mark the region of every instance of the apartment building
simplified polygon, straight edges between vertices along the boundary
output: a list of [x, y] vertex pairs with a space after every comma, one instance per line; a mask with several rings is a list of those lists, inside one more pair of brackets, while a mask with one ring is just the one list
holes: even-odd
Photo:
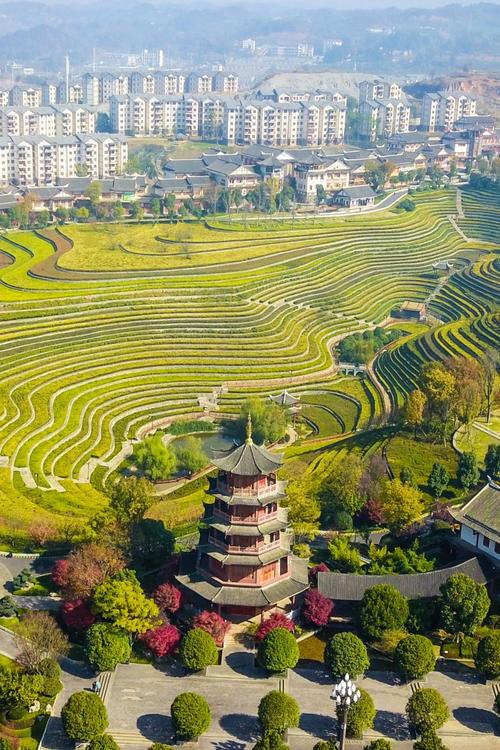
[[219, 72], [213, 78], [212, 90], [214, 91], [231, 95], [236, 95], [239, 91], [239, 77], [235, 74]]
[[120, 136], [103, 134], [46, 137], [39, 135], [0, 137], [0, 182], [3, 186], [12, 182], [22, 185], [46, 185], [55, 184], [58, 179], [63, 179], [77, 176], [77, 173], [83, 166], [92, 179], [102, 179], [114, 176], [122, 172], [128, 159], [128, 148], [126, 139]]
[[42, 105], [42, 89], [37, 87], [25, 87], [17, 85], [10, 89], [9, 96], [9, 104], [17, 106], [32, 107], [38, 107]]
[[181, 74], [171, 72], [157, 71], [154, 75], [155, 86], [154, 93], [161, 96], [168, 95], [174, 95], [183, 94], [185, 90], [185, 76]]
[[0, 137], [9, 136], [41, 135], [50, 137], [74, 135], [78, 133], [95, 133], [97, 114], [92, 108], [74, 104], [56, 105], [30, 108], [18, 106], [0, 107]]
[[110, 118], [113, 131], [124, 134], [167, 134], [182, 133], [189, 137], [199, 136], [231, 144], [236, 143], [246, 144], [259, 143], [267, 145], [311, 145], [339, 143], [344, 139], [346, 110], [336, 103], [322, 101], [314, 102], [276, 103], [270, 100], [250, 101], [213, 93], [209, 95], [158, 96], [145, 94], [133, 96], [112, 97], [110, 101]]
[[186, 80], [185, 91], [189, 93], [209, 93], [214, 90], [214, 79], [212, 75], [192, 73], [187, 76]]
[[92, 106], [96, 106], [100, 103], [99, 98], [100, 87], [99, 82], [99, 77], [90, 73], [85, 73], [82, 78], [83, 102], [88, 105]]
[[410, 126], [410, 107], [404, 100], [398, 99], [380, 99], [376, 100], [362, 100], [359, 107], [360, 119], [358, 130], [359, 136], [363, 139], [371, 143], [376, 142], [378, 138], [388, 138], [396, 134], [401, 133], [409, 132]]
[[359, 98], [360, 102], [367, 101], [391, 99], [401, 99], [403, 95], [401, 87], [397, 82], [387, 82], [379, 79], [372, 81], [362, 81], [359, 85]]
[[421, 125], [422, 129], [431, 132], [435, 132], [439, 130], [449, 131], [453, 130], [456, 121], [465, 116], [474, 116], [476, 113], [476, 101], [474, 98], [464, 94], [453, 94], [445, 92], [438, 92], [425, 94], [423, 98], [422, 107]]

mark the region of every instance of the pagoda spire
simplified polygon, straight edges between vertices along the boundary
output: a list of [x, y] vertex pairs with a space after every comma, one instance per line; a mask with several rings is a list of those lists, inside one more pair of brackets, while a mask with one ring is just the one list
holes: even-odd
[[251, 445], [253, 444], [252, 433], [252, 421], [251, 414], [249, 413], [247, 418], [246, 433], [246, 443], [247, 445]]

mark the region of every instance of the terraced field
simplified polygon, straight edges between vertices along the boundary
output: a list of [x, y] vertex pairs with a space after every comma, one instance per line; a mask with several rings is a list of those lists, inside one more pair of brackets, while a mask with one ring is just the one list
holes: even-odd
[[[404, 299], [423, 300], [433, 295], [431, 309], [444, 323], [425, 334], [412, 334], [377, 360], [376, 373], [396, 405], [411, 384], [421, 360], [451, 351], [472, 355], [498, 341], [498, 287], [500, 268], [494, 257], [497, 238], [480, 195], [463, 201], [468, 242], [448, 217], [458, 217], [454, 190], [417, 197], [417, 211], [402, 216], [386, 213], [326, 221], [315, 227], [267, 230], [235, 224], [142, 227], [86, 225], [34, 233], [14, 232], [0, 237], [0, 257], [11, 261], [0, 265], [0, 347], [3, 376], [0, 389], [0, 487], [6, 497], [11, 487], [41, 508], [41, 515], [60, 525], [66, 517], [94, 513], [100, 495], [88, 492], [88, 509], [81, 499], [90, 479], [98, 487], [119, 463], [133, 438], [177, 415], [201, 413], [199, 398], [217, 392], [220, 412], [233, 412], [247, 394], [277, 392], [285, 385], [332, 419], [339, 432], [368, 425], [379, 417], [384, 402], [372, 382], [337, 377], [332, 362], [332, 345], [339, 336], [382, 322]], [[0, 496], [0, 536], [8, 537], [25, 525], [25, 514], [6, 513]], [[463, 270], [438, 289], [432, 263], [453, 258]]]

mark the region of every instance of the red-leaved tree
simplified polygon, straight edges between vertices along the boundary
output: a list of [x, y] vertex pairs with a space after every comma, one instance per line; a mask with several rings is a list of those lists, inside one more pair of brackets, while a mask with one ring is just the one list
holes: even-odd
[[333, 609], [333, 602], [328, 598], [323, 595], [316, 589], [309, 589], [305, 597], [302, 612], [302, 616], [307, 623], [317, 627], [322, 627], [327, 624], [331, 613]]
[[375, 526], [382, 525], [384, 522], [383, 506], [379, 499], [370, 497], [362, 508], [359, 515], [361, 521], [366, 523], [371, 526]]
[[96, 618], [90, 609], [88, 603], [81, 599], [76, 599], [76, 600], [65, 602], [61, 608], [61, 616], [66, 626], [71, 629], [80, 630], [85, 630], [95, 623]]
[[313, 586], [317, 586], [317, 579], [318, 573], [323, 572], [329, 572], [329, 567], [323, 562], [317, 565], [312, 567], [309, 571], [309, 580]]
[[291, 632], [294, 630], [294, 623], [282, 613], [277, 612], [272, 614], [269, 618], [263, 621], [260, 625], [255, 635], [255, 639], [258, 641], [262, 641], [267, 634], [272, 630], [276, 628], [284, 628]]
[[51, 576], [53, 581], [57, 587], [62, 589], [66, 586], [68, 578], [68, 573], [69, 563], [68, 559], [59, 559], [55, 564], [52, 570]]
[[157, 657], [163, 657], [168, 655], [175, 651], [179, 644], [181, 639], [181, 632], [173, 625], [167, 623], [145, 632], [141, 637], [141, 639], [152, 653]]
[[160, 609], [174, 614], [180, 607], [181, 599], [181, 592], [172, 583], [163, 583], [154, 591], [153, 598]]
[[230, 627], [230, 623], [215, 612], [203, 611], [194, 617], [193, 622], [193, 628], [201, 628], [210, 634], [213, 638], [217, 646], [220, 647], [223, 645], [224, 638]]
[[103, 581], [117, 573], [125, 567], [125, 563], [122, 553], [118, 550], [112, 547], [96, 543], [85, 544], [71, 552], [65, 560], [57, 562], [52, 574], [53, 579], [60, 588], [65, 599], [69, 600], [90, 598], [95, 590]]

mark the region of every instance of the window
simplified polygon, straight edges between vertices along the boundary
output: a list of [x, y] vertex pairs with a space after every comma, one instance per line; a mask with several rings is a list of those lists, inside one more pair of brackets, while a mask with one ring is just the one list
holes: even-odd
[[495, 553], [500, 554], [500, 543], [498, 542], [496, 542], [495, 545]]
[[490, 544], [490, 539], [483, 535], [483, 545], [485, 548], [489, 548]]

